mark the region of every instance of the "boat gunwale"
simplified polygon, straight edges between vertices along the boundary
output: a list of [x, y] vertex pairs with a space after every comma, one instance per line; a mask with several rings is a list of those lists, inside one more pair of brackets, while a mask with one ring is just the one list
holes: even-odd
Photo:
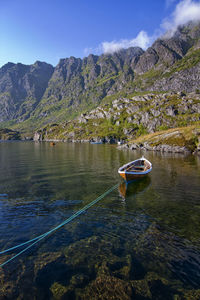
[[[142, 157], [139, 159], [137, 159], [126, 164], [122, 166], [118, 169], [118, 173], [120, 174], [135, 175], [143, 175], [147, 174], [152, 170], [152, 166], [151, 162], [146, 159], [147, 158]], [[150, 168], [145, 171], [137, 172], [139, 171], [134, 172], [136, 171], [131, 171], [121, 170], [129, 166], [130, 165], [134, 164], [134, 162], [138, 161], [142, 160], [143, 160], [147, 162], [150, 167]]]

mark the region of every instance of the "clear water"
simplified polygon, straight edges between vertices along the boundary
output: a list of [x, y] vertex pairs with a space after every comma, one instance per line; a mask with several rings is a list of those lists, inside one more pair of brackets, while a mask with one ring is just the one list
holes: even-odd
[[[0, 147], [0, 250], [16, 245], [45, 232], [57, 225], [117, 183], [119, 187], [80, 216], [42, 241], [0, 270], [0, 298], [5, 299], [52, 299], [194, 299], [200, 299], [200, 157], [146, 152], [145, 157], [153, 163], [153, 170], [146, 179], [133, 182], [127, 187], [120, 178], [117, 171], [122, 164], [140, 157], [142, 153], [125, 150], [118, 150], [115, 146], [107, 145], [72, 144], [58, 143], [52, 148], [49, 143], [15, 142], [1, 142]], [[0, 256], [0, 264], [17, 253], [20, 249]]]

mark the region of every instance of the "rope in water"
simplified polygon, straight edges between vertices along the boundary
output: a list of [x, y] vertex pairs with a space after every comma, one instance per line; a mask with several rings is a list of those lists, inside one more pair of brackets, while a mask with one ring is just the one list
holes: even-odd
[[68, 218], [60, 224], [52, 229], [43, 234], [36, 237], [25, 242], [15, 246], [7, 249], [0, 252], [0, 254], [3, 254], [12, 250], [16, 249], [25, 245], [28, 244], [33, 243], [9, 259], [4, 262], [5, 263], [0, 264], [0, 267], [2, 267], [6, 265], [8, 263], [13, 260], [20, 255], [37, 243], [41, 240], [55, 231], [60, 228], [67, 224], [74, 219], [84, 212], [89, 208], [98, 202], [118, 187], [118, 184], [116, 184], [97, 198], [88, 204]]

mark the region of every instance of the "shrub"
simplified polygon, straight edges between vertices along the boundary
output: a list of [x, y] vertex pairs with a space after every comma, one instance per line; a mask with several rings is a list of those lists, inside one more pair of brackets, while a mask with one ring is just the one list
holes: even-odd
[[196, 94], [200, 94], [200, 90], [198, 89], [195, 90]]

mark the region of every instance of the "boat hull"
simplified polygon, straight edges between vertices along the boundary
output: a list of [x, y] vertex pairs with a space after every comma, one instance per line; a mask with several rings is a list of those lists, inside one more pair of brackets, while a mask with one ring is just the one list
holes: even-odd
[[139, 159], [128, 163], [119, 168], [118, 172], [121, 177], [127, 182], [137, 179], [142, 178], [148, 175], [148, 173], [150, 173], [152, 169], [152, 165], [148, 160], [143, 157]]
[[148, 172], [147, 174], [128, 174], [125, 172], [123, 173], [119, 173], [122, 178], [126, 181], [130, 181], [136, 179], [142, 178], [146, 176], [147, 176]]

